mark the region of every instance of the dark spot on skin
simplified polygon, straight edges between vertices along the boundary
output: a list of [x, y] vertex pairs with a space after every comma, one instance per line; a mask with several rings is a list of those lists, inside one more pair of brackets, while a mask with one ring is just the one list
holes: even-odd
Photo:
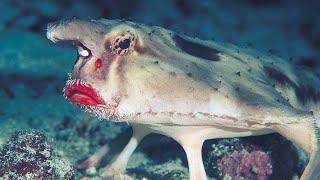
[[276, 85], [274, 84], [272, 84], [272, 86], [274, 89]]
[[252, 72], [252, 69], [248, 69], [248, 72]]
[[[212, 68], [207, 63], [203, 63], [195, 62], [192, 60], [195, 58], [189, 59], [184, 59], [184, 57], [178, 56], [173, 56], [168, 59], [164, 58], [168, 64], [169, 65], [176, 68], [177, 69], [182, 70], [180, 71], [185, 73], [181, 74], [187, 76], [188, 73], [192, 73], [190, 78], [198, 82], [200, 82], [204, 84], [212, 89], [218, 86], [218, 79], [217, 81], [218, 75], [214, 72], [212, 72]], [[215, 78], [210, 77], [211, 74], [216, 75]], [[206, 62], [210, 63], [210, 60]], [[159, 55], [162, 56], [162, 54]], [[176, 60], [171, 60], [174, 59]], [[202, 61], [205, 62], [207, 61]]]
[[169, 72], [170, 76], [176, 76], [176, 73], [174, 72]]
[[188, 78], [189, 77], [192, 77], [192, 73], [188, 72], [190, 73], [187, 73]]
[[311, 101], [314, 102], [319, 102], [320, 100], [320, 91], [309, 85], [304, 85], [297, 88], [296, 87], [295, 92], [297, 96], [298, 100], [304, 104]]
[[276, 81], [282, 85], [291, 85], [292, 87], [296, 86], [294, 82], [290, 80], [287, 76], [278, 70], [274, 68], [269, 66], [265, 66], [264, 68], [265, 72], [269, 78], [274, 80]]
[[214, 88], [215, 91], [218, 91], [218, 88]]
[[219, 51], [210, 47], [199, 44], [196, 43], [185, 39], [180, 36], [176, 35], [174, 35], [173, 38], [177, 45], [179, 47], [185, 52], [193, 56], [201, 58], [206, 60], [213, 61], [220, 61], [220, 59], [218, 55]]
[[[298, 100], [303, 104], [307, 104], [306, 103], [311, 101], [314, 102], [319, 102], [320, 100], [320, 91], [310, 85], [307, 85], [303, 83], [302, 82], [299, 86], [296, 84], [286, 76], [286, 75], [279, 71], [271, 67], [265, 66], [265, 71], [269, 78], [270, 78], [276, 81], [282, 85], [284, 85], [292, 87], [294, 90]], [[274, 84], [271, 86], [275, 88], [276, 85]], [[280, 94], [282, 94], [281, 91]]]
[[154, 64], [159, 64], [159, 61], [154, 61]]
[[240, 76], [241, 76], [241, 73], [240, 72], [236, 72], [237, 75]]
[[[274, 106], [274, 104], [275, 102], [270, 99], [269, 96], [266, 96], [262, 93], [254, 90], [243, 85], [239, 83], [240, 84], [235, 84], [235, 91], [239, 93], [237, 93], [237, 98], [242, 102], [250, 106], [258, 106], [262, 105], [267, 107], [268, 106]], [[269, 92], [273, 94], [272, 97], [273, 95], [275, 101], [277, 99], [281, 100], [283, 105], [291, 106], [278, 92], [274, 91], [271, 91]], [[241, 90], [240, 88], [241, 86]]]

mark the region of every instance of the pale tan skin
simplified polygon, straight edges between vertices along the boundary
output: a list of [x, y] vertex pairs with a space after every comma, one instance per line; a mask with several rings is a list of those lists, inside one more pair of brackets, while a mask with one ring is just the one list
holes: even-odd
[[[91, 55], [85, 58], [80, 56], [75, 65], [68, 83], [78, 82], [91, 85], [108, 105], [91, 106], [82, 104], [76, 104], [92, 115], [114, 121], [127, 121], [133, 126], [133, 135], [126, 147], [113, 163], [105, 171], [103, 175], [107, 177], [124, 172], [127, 163], [131, 155], [143, 137], [151, 133], [158, 133], [171, 137], [181, 144], [187, 155], [191, 180], [207, 179], [201, 156], [201, 146], [206, 139], [240, 137], [266, 134], [275, 132], [279, 133], [306, 151], [310, 156], [310, 161], [300, 179], [320, 179], [320, 170], [319, 137], [318, 132], [320, 113], [318, 94], [320, 79], [316, 75], [302, 67], [296, 68], [294, 64], [272, 56], [262, 55], [252, 50], [210, 41], [204, 41], [194, 38], [178, 35], [171, 31], [162, 28], [124, 21], [110, 20], [100, 20], [76, 20], [64, 21], [49, 25], [47, 36], [51, 41], [68, 40], [81, 42], [85, 47], [91, 51]], [[117, 52], [112, 44], [118, 36], [135, 37], [126, 52]], [[95, 162], [109, 150], [105, 147], [92, 157]], [[103, 60], [102, 68], [95, 68], [95, 63], [99, 57]], [[79, 54], [88, 55], [81, 48]]]

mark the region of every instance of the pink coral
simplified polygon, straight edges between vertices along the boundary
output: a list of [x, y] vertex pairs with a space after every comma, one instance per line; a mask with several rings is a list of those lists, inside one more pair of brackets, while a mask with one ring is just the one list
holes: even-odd
[[236, 150], [231, 153], [229, 152], [217, 160], [217, 165], [219, 170], [223, 176], [230, 176], [233, 180], [248, 179], [267, 180], [268, 176], [272, 174], [272, 164], [270, 156], [266, 153], [262, 151], [256, 150], [249, 152], [245, 150], [239, 151]]

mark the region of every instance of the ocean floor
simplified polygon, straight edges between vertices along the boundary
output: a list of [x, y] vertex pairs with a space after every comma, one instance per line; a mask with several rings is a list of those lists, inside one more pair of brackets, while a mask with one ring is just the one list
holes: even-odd
[[[54, 44], [47, 40], [45, 32], [47, 23], [57, 20], [76, 17], [83, 18], [95, 18], [124, 19], [163, 26], [176, 31], [201, 38], [233, 43], [239, 46], [249, 46], [264, 53], [276, 55], [288, 60], [301, 60], [319, 59], [320, 55], [320, 3], [311, 0], [301, 3], [297, 0], [272, 0], [206, 1], [174, 0], [152, 1], [143, 0], [97, 1], [82, 0], [78, 1], [31, 1], [27, 3], [15, 0], [1, 0], [0, 5], [1, 16], [0, 21], [0, 162], [0, 179], [79, 179], [85, 177], [99, 180], [99, 171], [110, 162], [111, 157], [107, 157], [95, 167], [87, 169], [76, 168], [78, 164], [101, 147], [112, 142], [117, 137], [124, 133], [130, 134], [130, 126], [126, 123], [115, 123], [91, 117], [76, 108], [63, 97], [62, 91], [77, 55], [75, 50], [70, 46], [62, 44]], [[208, 177], [214, 179], [298, 179], [308, 160], [306, 154], [278, 134], [272, 134], [256, 137], [209, 140], [205, 142], [203, 149], [203, 158]], [[113, 179], [188, 179], [188, 167], [184, 151], [176, 142], [169, 138], [159, 135], [152, 135], [144, 140], [129, 161], [127, 173]], [[240, 172], [236, 167], [242, 167]]]

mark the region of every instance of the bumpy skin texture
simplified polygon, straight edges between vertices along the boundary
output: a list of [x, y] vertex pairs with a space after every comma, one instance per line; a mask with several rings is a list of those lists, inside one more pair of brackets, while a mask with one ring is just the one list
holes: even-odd
[[206, 179], [201, 157], [201, 147], [204, 140], [214, 138], [235, 137], [257, 135], [278, 132], [306, 150], [310, 155], [310, 161], [301, 179], [313, 179], [319, 177], [319, 168], [318, 132], [320, 113], [320, 93], [319, 88], [320, 80], [318, 76], [298, 61], [299, 66], [274, 56], [260, 54], [250, 49], [239, 48], [232, 45], [201, 40], [177, 34], [164, 28], [125, 21], [111, 20], [80, 20], [76, 19], [49, 24], [47, 37], [54, 42], [61, 40], [73, 41], [79, 51], [79, 57], [71, 74], [65, 90], [65, 94], [69, 100], [91, 115], [115, 121], [128, 121], [133, 127], [133, 136], [124, 150], [105, 173], [106, 177], [123, 171], [128, 159], [141, 139], [146, 135], [152, 133], [160, 133], [171, 137], [181, 144], [185, 151], [188, 159], [190, 174], [190, 179]]

